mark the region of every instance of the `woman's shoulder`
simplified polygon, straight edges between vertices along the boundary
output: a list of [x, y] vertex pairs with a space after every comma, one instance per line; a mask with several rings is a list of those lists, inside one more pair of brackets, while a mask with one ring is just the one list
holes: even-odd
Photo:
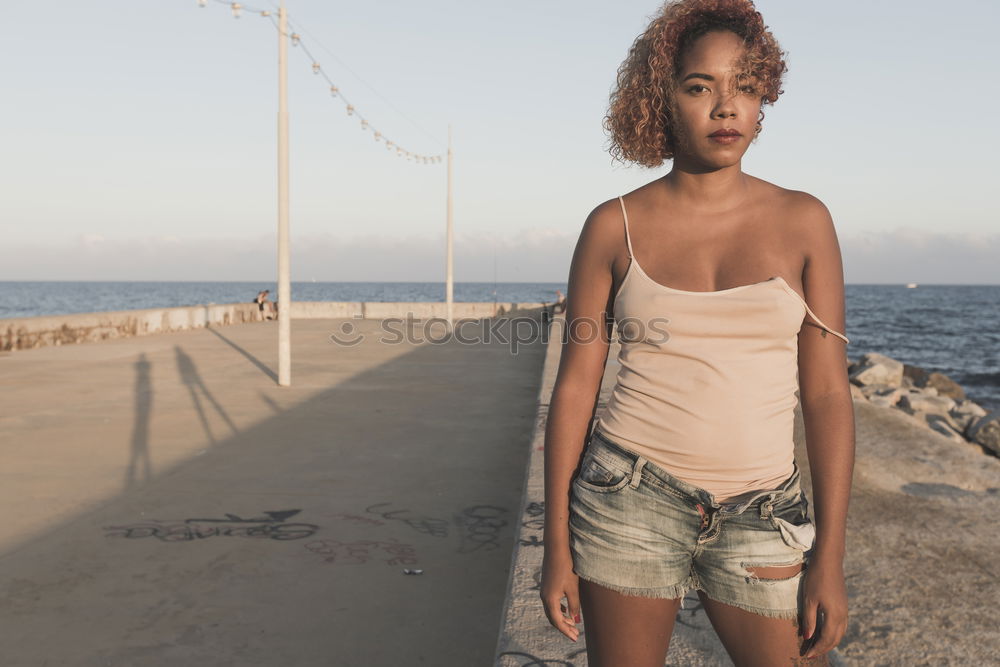
[[587, 216], [580, 231], [576, 253], [600, 266], [610, 266], [618, 256], [626, 253], [626, 242], [622, 204], [617, 196], [596, 205]]
[[601, 202], [594, 207], [587, 216], [583, 225], [583, 232], [590, 235], [605, 236], [614, 234], [613, 230], [622, 228], [623, 222], [623, 209], [621, 200], [618, 196]]
[[757, 192], [757, 198], [772, 211], [779, 212], [793, 218], [800, 218], [803, 214], [813, 217], [827, 211], [826, 207], [820, 199], [808, 192], [786, 188], [759, 178], [750, 176]]
[[839, 252], [834, 223], [829, 209], [819, 198], [809, 192], [784, 188], [757, 178], [761, 194], [761, 208], [774, 223], [789, 247], [799, 247], [807, 258], [820, 254]]

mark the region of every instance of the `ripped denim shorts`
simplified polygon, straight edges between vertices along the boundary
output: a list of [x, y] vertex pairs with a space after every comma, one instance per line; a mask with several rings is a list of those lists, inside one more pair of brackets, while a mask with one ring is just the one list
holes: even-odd
[[[616, 443], [595, 428], [584, 452], [580, 468], [571, 488], [569, 527], [574, 571], [579, 577], [628, 595], [661, 598], [682, 598], [691, 587], [702, 591], [711, 599], [765, 616], [796, 619], [800, 613], [803, 575], [815, 541], [815, 527], [807, 516], [808, 502], [800, 486], [800, 472], [796, 463], [792, 474], [776, 489], [749, 492], [719, 504], [708, 491], [675, 478], [654, 463]], [[746, 568], [798, 565], [803, 569], [787, 579], [759, 577]]]

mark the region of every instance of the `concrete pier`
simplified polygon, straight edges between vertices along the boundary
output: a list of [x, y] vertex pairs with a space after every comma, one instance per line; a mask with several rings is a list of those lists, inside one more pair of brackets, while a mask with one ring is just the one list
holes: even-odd
[[[386, 313], [328, 318], [319, 306], [309, 319], [292, 320], [293, 387], [276, 385], [276, 321], [213, 325], [71, 345], [51, 345], [0, 353], [0, 493], [8, 519], [0, 527], [0, 663], [3, 667], [177, 665], [441, 665], [587, 665], [585, 649], [548, 626], [536, 591], [541, 555], [542, 435], [560, 350], [556, 337], [511, 346], [510, 336], [484, 341], [435, 343], [435, 330], [416, 326], [395, 343], [383, 337]], [[845, 568], [850, 606], [849, 626], [832, 664], [991, 664], [1000, 649], [1000, 634], [991, 611], [1000, 579], [993, 555], [1000, 547], [994, 520], [1000, 510], [1000, 461], [971, 443], [955, 443], [901, 412], [856, 399], [857, 453]], [[676, 625], [667, 665], [731, 665], [693, 593]], [[796, 414], [795, 442], [805, 488], [811, 487], [800, 413]], [[612, 348], [600, 400], [606, 402], [617, 368]], [[485, 329], [464, 328], [468, 339]]]
[[[380, 319], [293, 319], [293, 387], [276, 386], [276, 322], [269, 321], [25, 350], [0, 355], [0, 496], [8, 518], [0, 528], [0, 663], [5, 667], [75, 666], [306, 665], [490, 665], [501, 615], [544, 351], [540, 342], [521, 345], [513, 355], [507, 343], [379, 342]], [[367, 337], [353, 346], [334, 344], [328, 337], [349, 325]]]

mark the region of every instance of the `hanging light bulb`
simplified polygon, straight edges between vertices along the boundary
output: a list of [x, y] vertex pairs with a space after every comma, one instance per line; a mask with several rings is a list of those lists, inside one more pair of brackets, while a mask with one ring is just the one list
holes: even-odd
[[334, 85], [331, 85], [330, 89], [331, 95], [335, 97], [338, 95], [339, 91], [338, 87]]
[[320, 64], [316, 62], [312, 63], [312, 67], [314, 74], [319, 74], [320, 70]]
[[374, 133], [374, 137], [376, 141], [379, 141], [381, 137], [381, 133], [379, 131], [375, 131]]
[[368, 127], [368, 121], [364, 119], [361, 120], [361, 125], [362, 129], [367, 129]]
[[397, 147], [397, 156], [402, 156], [403, 154], [403, 149], [399, 147]]
[[242, 7], [240, 3], [234, 2], [230, 4], [233, 14], [234, 18], [240, 18], [240, 14]]
[[262, 17], [266, 17], [270, 16], [270, 12], [266, 10], [264, 10], [260, 12], [260, 13]]
[[300, 36], [296, 33], [292, 33], [290, 36], [293, 47], [298, 45], [300, 40]]
[[207, 3], [207, 0], [198, 0], [198, 2], [199, 6], [203, 8], [206, 7]]
[[350, 115], [348, 116], [353, 115], [354, 109], [353, 105], [348, 104], [346, 108], [347, 114]]

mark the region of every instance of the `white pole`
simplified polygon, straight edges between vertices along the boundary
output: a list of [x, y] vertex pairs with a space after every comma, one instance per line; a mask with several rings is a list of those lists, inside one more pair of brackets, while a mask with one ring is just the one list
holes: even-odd
[[290, 386], [290, 319], [291, 301], [289, 271], [289, 186], [288, 133], [289, 123], [287, 105], [287, 19], [284, 0], [281, 0], [279, 11], [279, 98], [278, 125], [278, 299], [279, 303], [278, 320], [278, 386]]
[[451, 330], [453, 326], [453, 197], [452, 178], [453, 168], [452, 149], [452, 128], [449, 122], [448, 131], [447, 172], [447, 208], [446, 257], [446, 302], [448, 326]]

